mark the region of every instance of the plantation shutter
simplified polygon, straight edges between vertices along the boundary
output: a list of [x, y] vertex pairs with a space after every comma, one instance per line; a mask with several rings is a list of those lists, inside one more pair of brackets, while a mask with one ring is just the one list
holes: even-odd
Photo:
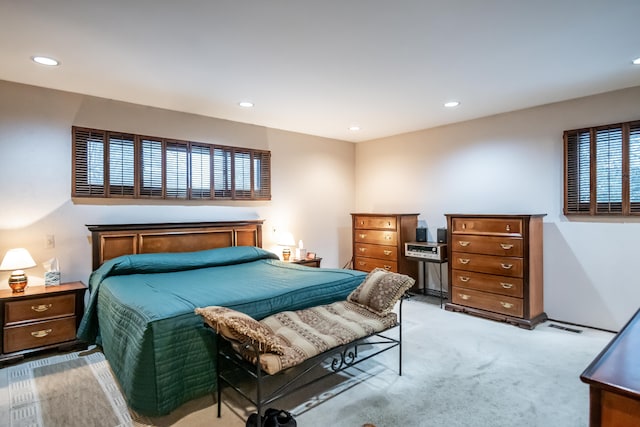
[[191, 199], [211, 199], [211, 169], [212, 165], [211, 160], [211, 148], [207, 146], [191, 145]]
[[143, 138], [141, 142], [141, 152], [140, 195], [149, 197], [158, 198], [162, 197], [163, 169], [163, 141], [149, 138]]
[[174, 198], [187, 199], [188, 177], [188, 147], [185, 143], [169, 142], [166, 145], [166, 183], [166, 198]]
[[231, 148], [221, 147], [214, 147], [214, 154], [213, 168], [214, 176], [214, 194], [215, 198], [224, 199], [231, 198], [232, 194], [232, 176], [231, 172], [232, 164], [232, 152]]
[[588, 213], [590, 209], [590, 131], [574, 131], [565, 133], [566, 161], [566, 175], [565, 214], [572, 213]]
[[115, 133], [109, 133], [108, 144], [108, 162], [109, 166], [108, 171], [108, 180], [109, 184], [108, 191], [109, 196], [130, 197], [134, 197], [135, 179], [134, 173], [135, 169], [135, 162], [134, 155], [135, 151], [134, 138], [132, 135], [128, 135]]
[[254, 190], [254, 198], [259, 199], [270, 199], [271, 195], [270, 168], [270, 152], [253, 152]]
[[72, 196], [77, 197], [105, 197], [105, 132], [103, 131], [73, 127], [72, 130], [72, 157], [73, 169]]
[[630, 123], [629, 130], [629, 147], [628, 151], [629, 167], [629, 189], [630, 213], [635, 214], [640, 214], [640, 122]]
[[235, 199], [251, 199], [252, 195], [251, 168], [251, 153], [248, 151], [241, 151], [236, 149], [234, 155], [234, 181]]
[[600, 214], [604, 213], [611, 214], [622, 214], [622, 208], [623, 167], [622, 162], [622, 126], [616, 126], [614, 127], [602, 128], [596, 129], [596, 212]]

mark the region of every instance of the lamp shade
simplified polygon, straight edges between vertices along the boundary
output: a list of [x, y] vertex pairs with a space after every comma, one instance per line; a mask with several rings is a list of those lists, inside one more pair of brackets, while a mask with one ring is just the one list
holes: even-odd
[[8, 250], [0, 265], [0, 271], [7, 271], [20, 270], [35, 267], [36, 263], [35, 262], [27, 250], [23, 248], [17, 248]]
[[292, 233], [288, 232], [281, 232], [278, 238], [277, 244], [281, 246], [295, 246], [296, 244], [294, 239]]

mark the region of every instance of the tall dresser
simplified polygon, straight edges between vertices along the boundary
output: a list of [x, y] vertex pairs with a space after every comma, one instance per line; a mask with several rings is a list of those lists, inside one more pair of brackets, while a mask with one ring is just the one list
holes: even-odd
[[525, 328], [532, 329], [539, 323], [547, 319], [543, 306], [543, 218], [546, 214], [518, 215], [446, 214], [448, 227], [449, 283], [450, 302], [444, 306], [447, 310], [464, 312], [496, 320], [504, 321]]
[[418, 281], [418, 263], [407, 259], [404, 255], [404, 246], [406, 242], [415, 241], [418, 214], [388, 214], [352, 213], [353, 253], [353, 269], [368, 272], [376, 268], [384, 268], [390, 271], [408, 275]]

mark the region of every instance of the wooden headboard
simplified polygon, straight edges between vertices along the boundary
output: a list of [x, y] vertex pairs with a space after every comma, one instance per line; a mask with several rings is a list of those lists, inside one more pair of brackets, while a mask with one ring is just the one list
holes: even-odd
[[232, 246], [253, 246], [262, 247], [262, 228], [263, 220], [247, 220], [241, 221], [178, 223], [91, 225], [86, 226], [91, 231], [92, 247], [92, 270], [96, 269], [107, 260], [123, 255], [134, 254], [168, 252], [186, 252]]

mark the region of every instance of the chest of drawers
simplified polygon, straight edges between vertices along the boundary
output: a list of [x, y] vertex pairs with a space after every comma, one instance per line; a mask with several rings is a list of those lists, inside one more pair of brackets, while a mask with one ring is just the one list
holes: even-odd
[[406, 259], [404, 255], [404, 243], [415, 240], [418, 214], [388, 214], [352, 213], [353, 251], [353, 269], [368, 272], [376, 268], [384, 268], [389, 271], [402, 273], [410, 276], [417, 280], [418, 276], [417, 263]]
[[507, 322], [526, 328], [532, 329], [539, 323], [547, 319], [543, 306], [543, 214], [533, 215], [485, 215], [447, 214], [449, 262], [449, 294], [452, 300], [444, 306], [448, 310], [465, 312], [484, 317]]
[[13, 293], [9, 290], [0, 290], [0, 316], [2, 323], [2, 338], [0, 356], [0, 362], [21, 358], [29, 353], [64, 345], [72, 346], [78, 343], [76, 339], [77, 328], [82, 317], [84, 305], [84, 295], [87, 288], [82, 282], [72, 282], [50, 287], [29, 287], [22, 293]]

